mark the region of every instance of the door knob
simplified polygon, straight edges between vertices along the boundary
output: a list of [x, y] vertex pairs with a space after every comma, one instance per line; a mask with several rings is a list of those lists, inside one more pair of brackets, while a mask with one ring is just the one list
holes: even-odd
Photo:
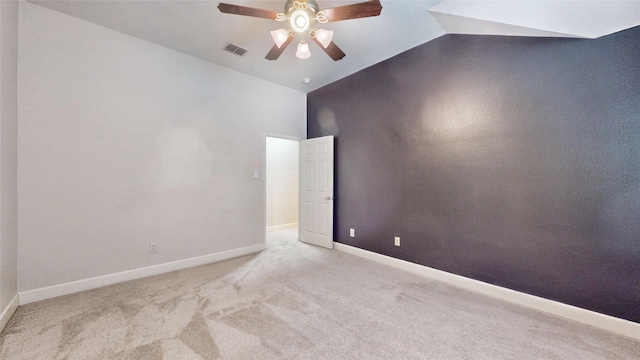
[[334, 200], [334, 197], [332, 195], [328, 195], [330, 196], [327, 196], [327, 200]]

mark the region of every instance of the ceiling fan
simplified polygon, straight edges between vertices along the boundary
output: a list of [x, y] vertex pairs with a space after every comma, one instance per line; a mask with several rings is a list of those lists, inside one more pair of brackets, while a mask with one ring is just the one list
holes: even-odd
[[335, 61], [342, 59], [346, 54], [332, 41], [333, 31], [312, 27], [318, 23], [325, 23], [380, 15], [382, 7], [379, 0], [370, 1], [321, 10], [315, 0], [286, 0], [283, 13], [277, 13], [273, 11], [223, 3], [218, 4], [218, 9], [224, 13], [270, 19], [282, 22], [289, 21], [289, 28], [270, 31], [275, 44], [265, 58], [269, 60], [276, 60], [299, 33], [301, 37], [296, 54], [297, 58], [306, 59], [311, 56], [309, 46], [305, 39], [304, 34], [308, 31], [308, 36]]

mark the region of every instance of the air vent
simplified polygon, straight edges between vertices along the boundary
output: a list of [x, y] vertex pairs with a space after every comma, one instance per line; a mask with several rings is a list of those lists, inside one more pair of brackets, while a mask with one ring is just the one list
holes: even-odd
[[225, 51], [235, 54], [239, 56], [243, 56], [247, 51], [247, 49], [241, 47], [230, 43], [227, 43], [225, 47], [224, 48]]

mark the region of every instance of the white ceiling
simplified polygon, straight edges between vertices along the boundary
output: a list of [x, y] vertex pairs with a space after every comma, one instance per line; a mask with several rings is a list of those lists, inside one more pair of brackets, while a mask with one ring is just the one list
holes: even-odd
[[[477, 0], [473, 1], [445, 0], [431, 1], [381, 0], [383, 8], [380, 16], [325, 24], [322, 28], [334, 30], [334, 41], [346, 54], [345, 59], [335, 62], [313, 43], [310, 44], [312, 57], [304, 61], [295, 57], [295, 43], [288, 47], [277, 61], [269, 61], [263, 58], [274, 44], [268, 31], [282, 28], [281, 24], [271, 20], [219, 13], [217, 6], [220, 1], [200, 0], [166, 1], [162, 0], [32, 0], [30, 2], [169, 48], [254, 76], [304, 92], [311, 91], [448, 33], [532, 36], [550, 36], [596, 38], [628, 28], [640, 25], [640, 0], [490, 1]], [[223, 0], [228, 3], [283, 12], [284, 0], [247, 1], [243, 0]], [[361, 2], [364, 0], [316, 0], [322, 9]], [[248, 52], [241, 57], [221, 50], [229, 42], [247, 48]], [[304, 84], [302, 78], [310, 78], [312, 83]]]

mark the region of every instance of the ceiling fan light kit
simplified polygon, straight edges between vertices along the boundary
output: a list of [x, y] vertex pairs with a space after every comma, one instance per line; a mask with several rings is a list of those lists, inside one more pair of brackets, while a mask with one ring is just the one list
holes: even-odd
[[282, 47], [282, 46], [291, 35], [290, 34], [287, 30], [283, 29], [279, 29], [279, 30], [270, 31], [272, 37], [274, 41], [274, 42], [278, 48]]
[[271, 19], [281, 22], [289, 21], [290, 29], [278, 29], [270, 32], [275, 44], [265, 58], [269, 60], [276, 60], [299, 33], [301, 38], [295, 55], [301, 59], [308, 59], [311, 55], [309, 46], [304, 37], [303, 33], [309, 31], [308, 36], [335, 61], [342, 59], [346, 55], [333, 41], [333, 31], [322, 29], [312, 28], [317, 23], [325, 23], [380, 15], [382, 7], [379, 0], [370, 1], [332, 8], [319, 11], [318, 5], [315, 0], [287, 0], [284, 7], [284, 13], [277, 13], [273, 11], [223, 3], [218, 4], [218, 9], [224, 13], [263, 18]]
[[306, 10], [300, 9], [296, 9], [291, 13], [290, 18], [290, 24], [292, 29], [296, 32], [301, 33], [305, 31], [309, 28], [311, 21], [310, 17]]
[[311, 38], [315, 38], [316, 39], [321, 43], [324, 48], [328, 47], [332, 41], [333, 35], [333, 31], [321, 29], [312, 29], [309, 34]]

